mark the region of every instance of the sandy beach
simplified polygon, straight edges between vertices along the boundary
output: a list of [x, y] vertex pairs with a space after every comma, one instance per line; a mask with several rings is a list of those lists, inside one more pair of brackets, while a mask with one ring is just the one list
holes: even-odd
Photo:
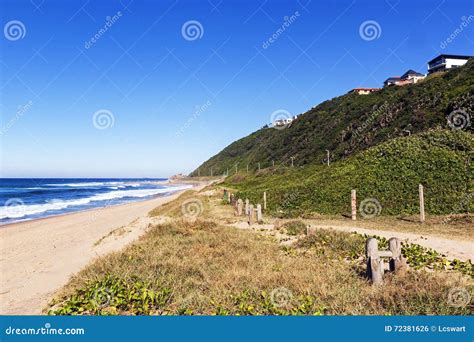
[[[80, 270], [98, 256], [120, 249], [139, 237], [154, 220], [146, 215], [153, 209], [178, 197], [184, 190], [165, 196], [144, 201], [97, 209], [8, 225], [0, 227], [1, 256], [0, 261], [0, 315], [12, 314], [23, 315], [40, 314], [54, 292], [61, 288], [73, 274]], [[195, 190], [199, 190], [209, 183], [193, 184]]]

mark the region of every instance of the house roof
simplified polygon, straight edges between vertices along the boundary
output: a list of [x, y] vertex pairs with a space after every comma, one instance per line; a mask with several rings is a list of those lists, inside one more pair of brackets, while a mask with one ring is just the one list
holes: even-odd
[[384, 83], [390, 81], [397, 81], [401, 79], [399, 76], [394, 76], [387, 78], [384, 82]]
[[410, 75], [420, 76], [424, 76], [424, 75], [415, 71], [411, 69], [410, 69], [404, 73], [400, 78], [403, 79]]
[[375, 91], [376, 90], [380, 90], [380, 88], [367, 88], [359, 87], [361, 88], [356, 88], [352, 89], [352, 91], [363, 90], [370, 90], [368, 91], [373, 90]]
[[474, 56], [460, 55], [453, 55], [445, 54], [441, 54], [429, 61], [428, 60], [428, 64], [431, 63], [436, 60], [440, 58], [444, 58], [457, 59], [468, 59], [473, 57]]

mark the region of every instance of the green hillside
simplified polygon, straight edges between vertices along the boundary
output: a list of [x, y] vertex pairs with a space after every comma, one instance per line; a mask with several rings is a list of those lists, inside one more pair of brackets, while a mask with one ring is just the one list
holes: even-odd
[[[466, 113], [472, 113], [474, 109], [474, 59], [464, 66], [443, 74], [435, 74], [416, 84], [400, 87], [389, 87], [368, 95], [347, 94], [324, 102], [302, 115], [288, 127], [280, 130], [272, 128], [261, 129], [231, 144], [218, 154], [214, 156], [200, 166], [200, 175], [209, 175], [212, 166], [214, 175], [221, 174], [228, 169], [232, 171], [236, 163], [241, 170], [248, 164], [251, 171], [257, 169], [257, 162], [263, 168], [271, 166], [274, 160], [276, 166], [290, 165], [290, 157], [294, 157], [294, 165], [322, 164], [326, 157], [326, 150], [330, 151], [332, 160], [340, 160], [390, 139], [418, 133], [429, 129], [447, 127], [447, 116], [455, 110], [461, 109]], [[464, 129], [472, 131], [472, 125]], [[197, 170], [190, 174], [196, 176]]]
[[379, 203], [382, 215], [413, 214], [419, 212], [418, 199], [418, 184], [423, 184], [425, 188], [425, 207], [429, 214], [440, 214], [474, 212], [473, 190], [474, 166], [472, 159], [474, 151], [474, 134], [460, 130], [448, 130], [444, 129], [425, 132], [407, 137], [396, 138], [334, 163], [329, 166], [318, 164], [301, 168], [270, 168], [257, 172], [241, 172], [227, 178], [224, 185], [238, 190], [239, 198], [248, 198], [254, 203], [261, 203], [263, 191], [267, 191], [269, 211], [280, 216], [288, 217], [313, 213], [336, 214], [350, 214], [350, 191], [356, 189], [359, 203], [366, 198]]

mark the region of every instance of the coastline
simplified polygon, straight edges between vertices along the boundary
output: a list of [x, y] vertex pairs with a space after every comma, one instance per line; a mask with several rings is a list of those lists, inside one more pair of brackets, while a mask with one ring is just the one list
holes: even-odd
[[142, 235], [153, 220], [147, 215], [151, 210], [175, 199], [186, 190], [199, 190], [207, 186], [210, 182], [200, 182], [189, 189], [176, 191], [167, 196], [161, 196], [141, 201], [71, 213], [3, 225], [0, 228], [0, 239], [2, 254], [0, 261], [0, 271], [2, 275], [0, 282], [0, 315], [13, 314], [40, 314], [53, 293], [68, 281], [70, 277], [97, 257], [120, 249]]

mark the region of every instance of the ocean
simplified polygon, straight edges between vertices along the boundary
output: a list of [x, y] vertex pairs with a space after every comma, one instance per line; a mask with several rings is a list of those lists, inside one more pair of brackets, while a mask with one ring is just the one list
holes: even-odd
[[165, 196], [175, 191], [190, 188], [192, 185], [178, 185], [166, 184], [167, 178], [145, 179], [88, 178], [46, 179], [37, 179], [33, 178], [23, 179], [18, 178], [12, 179], [0, 179], [0, 224], [4, 224], [34, 219], [97, 208], [143, 200], [158, 196]]

